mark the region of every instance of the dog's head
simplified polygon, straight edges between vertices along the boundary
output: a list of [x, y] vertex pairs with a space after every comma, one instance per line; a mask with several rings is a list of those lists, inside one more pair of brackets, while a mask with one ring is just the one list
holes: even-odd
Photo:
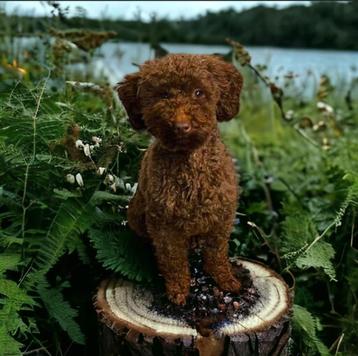
[[225, 62], [217, 57], [207, 55], [171, 54], [159, 59], [145, 62], [140, 68], [139, 72], [125, 76], [124, 80], [117, 85], [118, 94], [126, 110], [131, 124], [137, 130], [146, 129], [167, 148], [174, 151], [181, 151], [190, 150], [198, 147], [204, 143], [213, 129], [217, 127], [217, 121], [227, 121], [234, 117], [239, 111], [239, 98], [243, 81], [241, 75], [233, 65]]

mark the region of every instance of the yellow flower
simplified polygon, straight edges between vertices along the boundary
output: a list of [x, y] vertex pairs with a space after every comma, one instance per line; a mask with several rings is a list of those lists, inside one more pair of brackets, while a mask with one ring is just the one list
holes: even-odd
[[12, 63], [5, 63], [7, 62], [3, 61], [3, 66], [11, 70], [15, 70], [16, 71], [22, 75], [26, 75], [27, 74], [27, 70], [26, 69], [19, 66], [19, 64], [15, 58]]

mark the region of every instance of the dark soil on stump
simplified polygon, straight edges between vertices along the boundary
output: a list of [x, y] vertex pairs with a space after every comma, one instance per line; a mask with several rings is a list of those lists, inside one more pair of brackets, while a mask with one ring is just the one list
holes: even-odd
[[221, 291], [211, 277], [204, 273], [202, 266], [202, 259], [199, 248], [190, 254], [191, 282], [190, 293], [184, 306], [179, 306], [172, 303], [168, 300], [165, 291], [163, 280], [159, 279], [152, 284], [156, 287], [151, 289], [154, 302], [151, 309], [162, 315], [185, 321], [189, 325], [197, 330], [202, 336], [209, 336], [225, 322], [235, 320], [239, 320], [243, 317], [247, 316], [252, 308], [259, 300], [260, 296], [257, 290], [253, 285], [249, 270], [240, 265], [233, 265], [233, 270], [238, 278], [241, 282], [242, 286], [241, 292], [237, 294]]

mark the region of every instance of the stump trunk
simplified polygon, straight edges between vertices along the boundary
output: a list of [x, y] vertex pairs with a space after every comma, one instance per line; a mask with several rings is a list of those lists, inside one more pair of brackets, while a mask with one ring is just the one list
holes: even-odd
[[100, 355], [106, 356], [123, 355], [169, 356], [173, 355], [208, 356], [247, 356], [255, 355], [266, 356], [287, 355], [291, 330], [290, 321], [292, 294], [283, 279], [276, 273], [260, 263], [241, 259], [233, 259], [233, 265], [243, 266], [250, 271], [253, 286], [258, 292], [259, 297], [247, 315], [227, 318], [215, 324], [210, 333], [204, 332], [199, 328], [190, 325], [177, 315], [173, 316], [159, 312], [153, 308], [156, 303], [151, 292], [130, 282], [119, 279], [112, 279], [103, 281], [98, 290], [95, 305], [99, 317], [100, 333]]

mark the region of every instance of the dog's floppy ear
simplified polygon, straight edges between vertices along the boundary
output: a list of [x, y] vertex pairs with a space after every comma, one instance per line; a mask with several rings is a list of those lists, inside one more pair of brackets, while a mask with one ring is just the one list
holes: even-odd
[[117, 92], [120, 99], [127, 112], [129, 120], [131, 124], [134, 129], [139, 130], [145, 129], [145, 124], [142, 118], [141, 108], [138, 97], [140, 74], [139, 72], [133, 74], [129, 74], [124, 77], [123, 81], [119, 82], [116, 87]]
[[207, 56], [208, 60], [208, 69], [214, 77], [219, 90], [219, 100], [217, 104], [217, 121], [227, 121], [233, 118], [239, 112], [240, 106], [240, 95], [243, 83], [243, 77], [233, 64], [228, 63], [216, 56]]

